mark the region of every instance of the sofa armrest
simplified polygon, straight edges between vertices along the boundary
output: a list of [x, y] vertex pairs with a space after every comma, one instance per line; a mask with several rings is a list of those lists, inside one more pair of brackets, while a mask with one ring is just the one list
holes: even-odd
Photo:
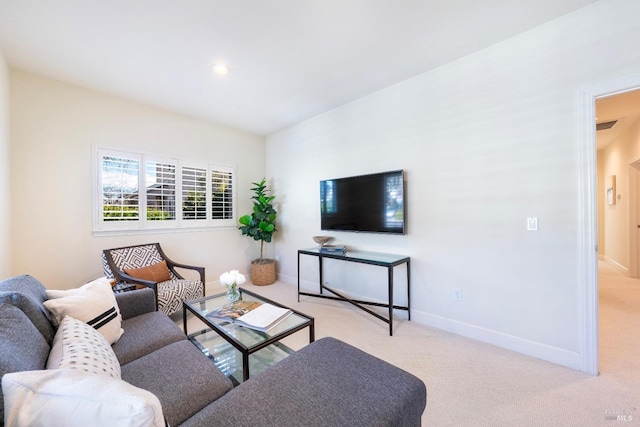
[[150, 312], [156, 311], [155, 293], [152, 288], [143, 289], [125, 292], [116, 294], [116, 300], [123, 320]]

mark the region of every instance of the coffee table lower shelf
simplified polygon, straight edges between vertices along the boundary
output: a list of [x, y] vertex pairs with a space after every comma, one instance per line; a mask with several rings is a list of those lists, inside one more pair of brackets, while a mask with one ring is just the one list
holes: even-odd
[[[243, 370], [242, 353], [215, 332], [209, 329], [204, 329], [188, 335], [189, 340], [201, 350], [232, 382], [236, 386], [243, 382]], [[249, 369], [252, 376], [256, 375], [266, 368], [282, 360], [295, 351], [280, 342], [276, 342], [249, 355]]]

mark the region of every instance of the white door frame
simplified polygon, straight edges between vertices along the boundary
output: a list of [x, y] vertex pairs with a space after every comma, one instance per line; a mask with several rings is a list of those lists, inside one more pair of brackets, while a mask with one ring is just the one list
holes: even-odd
[[598, 251], [597, 196], [597, 155], [595, 127], [595, 102], [597, 98], [618, 94], [634, 90], [640, 87], [640, 75], [635, 75], [578, 89], [578, 156], [579, 187], [578, 244], [578, 298], [580, 357], [580, 370], [591, 375], [598, 375], [598, 354], [599, 350], [598, 335]]

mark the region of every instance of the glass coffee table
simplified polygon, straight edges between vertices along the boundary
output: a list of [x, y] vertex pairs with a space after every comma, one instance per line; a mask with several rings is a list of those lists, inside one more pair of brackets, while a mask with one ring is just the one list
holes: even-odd
[[[311, 317], [245, 289], [239, 288], [242, 300], [257, 301], [289, 309], [293, 312], [282, 322], [265, 332], [254, 330], [228, 321], [206, 316], [212, 311], [228, 303], [225, 293], [208, 296], [199, 299], [183, 302], [183, 317], [184, 331], [188, 338], [215, 363], [218, 368], [230, 378], [235, 385], [247, 380], [251, 375], [255, 375], [267, 367], [276, 363], [290, 354], [294, 351], [279, 341], [280, 340], [305, 328], [309, 327], [309, 342], [314, 342], [314, 319]], [[196, 332], [189, 334], [187, 330], [188, 314], [195, 316], [204, 323], [205, 328]]]

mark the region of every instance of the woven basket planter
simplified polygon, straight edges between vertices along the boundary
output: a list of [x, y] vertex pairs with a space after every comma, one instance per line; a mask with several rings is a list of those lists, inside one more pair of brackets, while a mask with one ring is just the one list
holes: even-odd
[[259, 286], [269, 285], [273, 284], [276, 280], [276, 265], [275, 260], [271, 259], [257, 259], [252, 261], [251, 266], [251, 279], [253, 284]]

